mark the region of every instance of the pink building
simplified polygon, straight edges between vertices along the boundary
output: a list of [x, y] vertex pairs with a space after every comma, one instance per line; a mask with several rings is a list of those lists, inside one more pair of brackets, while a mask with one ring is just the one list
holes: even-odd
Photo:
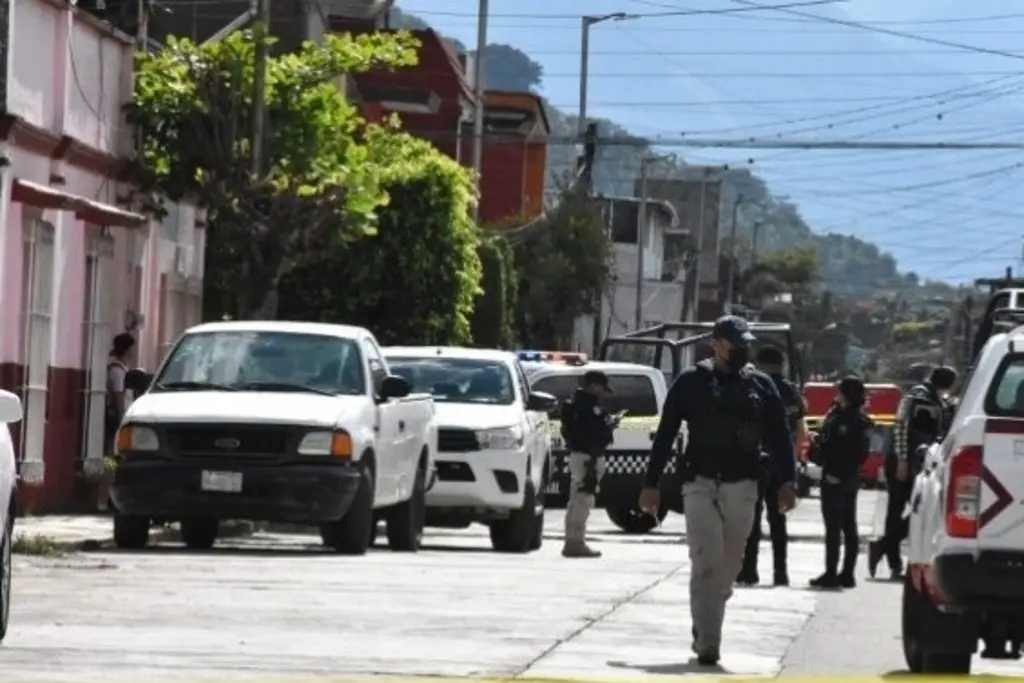
[[0, 34], [8, 37], [1, 65], [5, 114], [0, 119], [0, 255], [0, 385], [23, 396], [26, 415], [18, 431], [24, 504], [28, 511], [73, 510], [91, 500], [89, 479], [102, 471], [105, 368], [111, 337], [127, 329], [137, 330], [140, 366], [153, 370], [169, 344], [200, 316], [204, 235], [201, 216], [192, 205], [173, 205], [162, 224], [136, 212], [125, 162], [131, 155], [134, 135], [123, 119], [122, 106], [131, 97], [134, 44], [131, 38], [61, 0], [0, 0]]

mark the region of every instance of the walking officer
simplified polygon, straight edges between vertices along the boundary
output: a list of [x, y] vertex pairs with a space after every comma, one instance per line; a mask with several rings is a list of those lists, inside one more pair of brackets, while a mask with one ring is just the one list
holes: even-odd
[[[751, 586], [759, 583], [758, 564], [759, 546], [762, 536], [761, 517], [767, 515], [773, 554], [773, 585], [778, 586], [789, 586], [787, 562], [788, 539], [786, 516], [780, 511], [777, 495], [779, 484], [778, 474], [773, 467], [768, 467], [762, 482], [761, 495], [758, 500], [752, 528], [746, 544], [743, 566], [737, 579], [738, 584]], [[795, 444], [801, 444], [806, 428], [804, 420], [806, 413], [803, 399], [798, 388], [784, 376], [785, 356], [780, 348], [766, 345], [758, 352], [756, 366], [770, 377], [780, 395], [787, 414], [789, 428]]]
[[[857, 521], [857, 497], [860, 486], [859, 471], [869, 452], [871, 428], [875, 425], [863, 411], [866, 399], [866, 388], [859, 378], [851, 376], [839, 381], [837, 399], [825, 417], [814, 444], [822, 470], [820, 489], [821, 508], [825, 529], [825, 572], [809, 582], [812, 587], [830, 589], [856, 587], [855, 570], [859, 544]], [[843, 548], [842, 571], [839, 570], [841, 544]]]
[[754, 337], [744, 319], [727, 315], [716, 320], [710, 337], [715, 356], [681, 373], [668, 392], [652, 450], [638, 506], [652, 516], [660, 509], [659, 483], [684, 420], [689, 430], [682, 461], [684, 510], [691, 565], [690, 596], [694, 652], [700, 665], [715, 665], [719, 660], [725, 606], [732, 593], [733, 584], [743, 562], [744, 548], [754, 517], [763, 465], [762, 450], [767, 452], [779, 474], [778, 502], [782, 513], [793, 509], [796, 499], [793, 483], [795, 468], [794, 450], [784, 405], [770, 378], [749, 364], [749, 349]]
[[611, 392], [606, 374], [599, 371], [588, 371], [583, 375], [580, 386], [575, 391], [572, 397], [563, 403], [561, 409], [561, 432], [569, 451], [570, 491], [565, 516], [565, 541], [562, 553], [565, 558], [596, 558], [601, 556], [601, 552], [591, 549], [586, 542], [586, 529], [588, 517], [595, 504], [600, 481], [605, 473], [605, 449], [612, 443], [614, 430], [618, 424], [617, 418], [605, 412], [600, 403], [602, 397]]
[[868, 551], [868, 567], [870, 576], [874, 577], [883, 556], [887, 561], [894, 579], [904, 571], [899, 547], [908, 534], [908, 523], [903, 514], [913, 489], [913, 482], [922, 463], [918, 461], [918, 452], [921, 446], [927, 446], [944, 436], [952, 418], [953, 403], [945, 396], [957, 381], [957, 373], [952, 367], [942, 366], [933, 369], [926, 380], [910, 389], [901, 401], [893, 430], [893, 443], [885, 465], [886, 484], [888, 493], [887, 510], [884, 535], [870, 544]]

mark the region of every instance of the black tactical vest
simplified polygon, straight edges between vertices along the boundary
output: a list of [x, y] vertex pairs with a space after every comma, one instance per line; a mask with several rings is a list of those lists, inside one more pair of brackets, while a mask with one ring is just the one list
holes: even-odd
[[764, 410], [765, 396], [754, 378], [750, 365], [739, 372], [737, 378], [724, 378], [713, 371], [710, 362], [702, 362], [697, 364], [708, 383], [708, 398], [700, 402], [704, 409], [700, 416], [688, 421], [688, 439], [686, 455], [690, 470], [696, 475], [728, 481], [760, 479], [762, 474], [761, 459], [762, 417]]

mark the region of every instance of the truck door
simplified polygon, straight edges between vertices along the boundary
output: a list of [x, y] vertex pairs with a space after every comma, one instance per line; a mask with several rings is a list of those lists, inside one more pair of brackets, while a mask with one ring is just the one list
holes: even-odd
[[[975, 476], [979, 501], [977, 505], [977, 538], [985, 547], [1024, 548], [1024, 446], [1024, 354], [1010, 354], [1003, 360], [990, 386], [985, 405], [987, 416], [985, 420], [982, 448], [973, 454], [969, 446], [954, 453], [949, 465], [951, 479], [970, 484]], [[962, 495], [968, 487], [962, 484], [957, 487], [951, 483], [951, 488], [957, 488], [957, 495]]]
[[371, 340], [365, 338], [362, 344], [367, 360], [372, 385], [371, 389], [377, 402], [377, 467], [376, 502], [385, 506], [399, 501], [400, 487], [399, 475], [402, 471], [404, 438], [411, 429], [411, 425], [405, 425], [400, 417], [404, 406], [395, 399], [381, 402], [379, 398], [382, 384], [387, 375], [387, 369], [379, 350]]

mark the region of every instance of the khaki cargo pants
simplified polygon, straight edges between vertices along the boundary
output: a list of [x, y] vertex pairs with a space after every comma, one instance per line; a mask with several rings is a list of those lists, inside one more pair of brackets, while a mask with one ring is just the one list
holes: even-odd
[[[580, 543], [585, 541], [587, 521], [596, 501], [596, 495], [585, 493], [580, 490], [583, 485], [589, 461], [592, 456], [579, 452], [571, 452], [569, 456], [570, 488], [568, 502], [565, 515], [565, 543]], [[599, 456], [594, 459], [593, 465], [596, 471], [596, 477], [599, 485], [606, 471], [606, 460], [604, 456]]]
[[697, 477], [695, 481], [683, 485], [683, 493], [687, 540], [691, 564], [690, 599], [692, 622], [696, 635], [696, 650], [702, 652], [720, 647], [726, 603], [732, 594], [732, 587], [742, 566], [746, 541], [752, 527], [758, 496], [758, 483], [754, 481], [719, 483], [712, 479]]

